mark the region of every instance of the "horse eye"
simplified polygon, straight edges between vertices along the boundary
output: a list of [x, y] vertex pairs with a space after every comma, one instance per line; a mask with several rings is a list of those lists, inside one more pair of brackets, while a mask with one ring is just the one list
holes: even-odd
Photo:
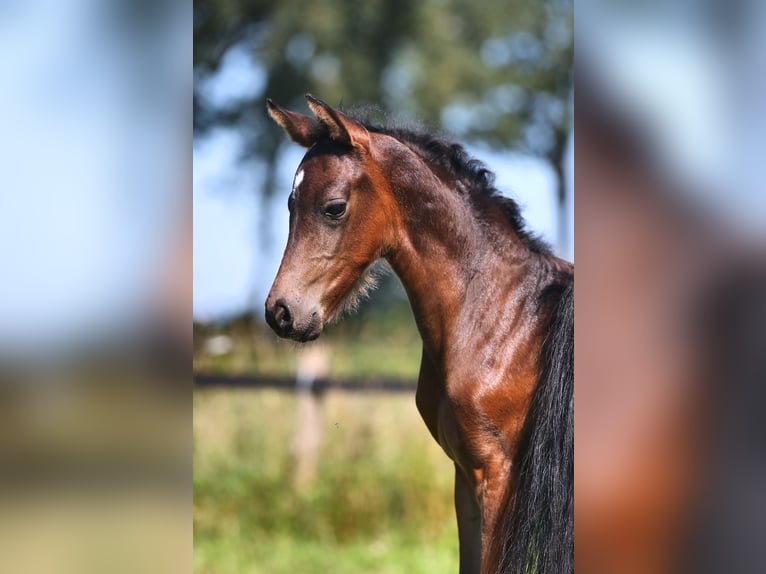
[[341, 200], [339, 201], [334, 201], [326, 205], [324, 209], [324, 214], [331, 218], [339, 218], [346, 212], [347, 202]]

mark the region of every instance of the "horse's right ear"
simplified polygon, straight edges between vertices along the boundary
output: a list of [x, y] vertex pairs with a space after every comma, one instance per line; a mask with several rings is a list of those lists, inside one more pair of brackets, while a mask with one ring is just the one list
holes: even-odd
[[315, 142], [322, 128], [320, 123], [314, 118], [287, 110], [275, 104], [271, 99], [267, 99], [267, 110], [272, 119], [284, 129], [293, 141], [305, 147], [311, 147]]
[[309, 107], [319, 120], [326, 128], [330, 137], [333, 141], [354, 147], [365, 149], [369, 149], [369, 134], [367, 129], [359, 122], [332, 107], [310, 94], [305, 94]]

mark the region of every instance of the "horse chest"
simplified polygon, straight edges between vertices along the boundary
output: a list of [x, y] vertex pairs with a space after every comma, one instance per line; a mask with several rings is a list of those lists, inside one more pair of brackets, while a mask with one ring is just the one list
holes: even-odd
[[432, 435], [447, 455], [454, 461], [462, 465], [464, 461], [461, 436], [453, 410], [448, 398], [443, 388], [436, 384], [434, 379], [421, 376], [416, 397], [416, 403], [421, 416]]
[[437, 441], [448, 456], [454, 461], [464, 466], [465, 459], [462, 437], [451, 405], [445, 396], [440, 401], [436, 415], [437, 427]]
[[444, 394], [431, 404], [431, 409], [421, 411], [422, 416], [432, 434], [447, 456], [463, 469], [467, 475], [471, 475], [477, 470], [484, 466], [484, 453], [475, 437], [466, 434], [462, 429], [457, 417], [454, 406], [446, 394]]

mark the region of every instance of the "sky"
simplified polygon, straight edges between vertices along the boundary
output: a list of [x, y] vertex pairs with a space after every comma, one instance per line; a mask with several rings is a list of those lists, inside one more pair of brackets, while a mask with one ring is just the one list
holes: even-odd
[[[192, 76], [188, 34], [191, 27], [191, 9], [180, 2], [161, 4], [168, 13], [157, 27], [147, 27], [121, 13], [130, 3], [104, 3], [99, 0], [31, 0], [0, 4], [0, 214], [0, 265], [5, 279], [0, 290], [0, 345], [36, 348], [45, 343], [60, 344], [149, 318], [148, 302], [157, 283], [170, 234], [186, 211], [183, 204], [188, 174], [189, 111], [177, 102], [187, 102]], [[260, 309], [284, 248], [287, 227], [286, 194], [303, 150], [289, 145], [280, 163], [281, 193], [269, 205], [260, 204], [258, 164], [239, 164], [240, 142], [235, 131], [219, 129], [194, 142], [193, 193], [194, 222], [194, 317], [214, 320], [249, 308]], [[554, 227], [551, 171], [537, 159], [474, 149], [473, 153], [498, 173], [498, 185], [521, 202], [532, 227], [551, 240]], [[248, 54], [235, 47], [226, 54], [220, 71], [202, 91], [214, 104], [232, 103], [264, 90], [264, 73], [252, 65]], [[274, 230], [266, 248], [258, 242], [263, 221], [274, 221]]]
[[[192, 9], [186, 2], [157, 3], [160, 25], [146, 27], [120, 10], [141, 4], [95, 0], [30, 0], [0, 3], [0, 253], [0, 344], [73, 339], [80, 332], [130, 323], [153, 287], [168, 233], [184, 211], [182, 194], [188, 185], [189, 110], [178, 102], [187, 102], [192, 80], [190, 40]], [[578, 6], [578, 53], [589, 53], [611, 89], [656, 133], [657, 150], [677, 178], [689, 183], [688, 188], [709, 194], [716, 208], [733, 212], [732, 224], [766, 234], [763, 218], [766, 194], [762, 193], [766, 75], [753, 73], [761, 63], [765, 37], [750, 17], [721, 48], [719, 36], [708, 36], [695, 7], [660, 25], [647, 15], [638, 19], [624, 7], [591, 18], [587, 0]], [[258, 202], [259, 169], [236, 162], [241, 143], [233, 131], [216, 130], [194, 143], [194, 313], [197, 318], [217, 318], [249, 308], [260, 309], [284, 246], [287, 220], [285, 198], [302, 150], [290, 146], [280, 165], [282, 195], [265, 207]], [[553, 179], [548, 165], [534, 158], [470, 148], [497, 173], [498, 186], [521, 203], [531, 228], [554, 242]], [[232, 103], [264, 90], [264, 73], [251, 65], [249, 55], [236, 46], [225, 55], [221, 70], [202, 90], [213, 103]], [[275, 221], [274, 233], [265, 250], [257, 242], [262, 221]], [[574, 153], [570, 145], [566, 171], [571, 186]], [[752, 9], [763, 15], [766, 3], [750, 2]], [[568, 205], [571, 236], [574, 206]], [[725, 55], [740, 55], [735, 66]]]
[[737, 9], [721, 11], [722, 4], [711, 2], [689, 2], [607, 3], [600, 0], [578, 0], [575, 39], [579, 61], [588, 64], [591, 78], [597, 78], [602, 97], [619, 103], [621, 112], [643, 131], [642, 137], [659, 172], [684, 198], [698, 203], [715, 214], [736, 234], [744, 234], [760, 242], [766, 239], [766, 194], [763, 190], [763, 160], [766, 148], [766, 76], [763, 72], [766, 39], [762, 26], [766, 19], [766, 3], [759, 0], [746, 0], [737, 4]]
[[189, 101], [191, 58], [188, 50], [191, 7], [167, 2], [154, 27], [146, 27], [143, 19], [128, 20], [121, 11], [125, 4], [86, 0], [31, 0], [0, 4], [0, 266], [0, 349], [56, 346], [104, 330], [112, 332], [141, 318], [152, 291], [163, 246], [182, 201], [190, 129], [187, 109], [177, 103]]
[[[0, 294], [0, 342], [72, 339], [73, 332], [130, 322], [152, 287], [168, 231], [178, 220], [188, 170], [189, 111], [177, 103], [187, 101], [192, 78], [189, 38], [192, 10], [182, 2], [162, 4], [170, 11], [161, 26], [143, 29], [115, 10], [132, 4], [88, 0], [31, 0], [0, 4], [0, 262], [4, 278]], [[765, 37], [747, 27], [728, 48], [754, 65], [738, 68], [722, 57], [723, 51], [686, 12], [663, 26], [642, 26], [629, 14], [615, 13], [579, 19], [578, 51], [589, 54], [612, 90], [656, 131], [656, 150], [687, 189], [709, 194], [716, 208], [733, 212], [732, 224], [764, 233], [761, 165], [766, 114], [745, 113], [762, 107], [766, 75], [753, 76]], [[219, 129], [194, 142], [194, 317], [216, 318], [251, 308], [260, 309], [284, 247], [287, 221], [286, 198], [302, 149], [289, 145], [280, 165], [281, 192], [270, 205], [260, 204], [258, 164], [239, 164], [240, 142], [235, 131]], [[470, 147], [470, 151], [496, 172], [498, 187], [519, 201], [530, 227], [555, 244], [554, 183], [549, 166], [534, 158]], [[264, 76], [243, 50], [236, 46], [225, 55], [221, 70], [203, 88], [203, 95], [216, 104], [234, 103], [264, 90]], [[258, 243], [263, 220], [275, 223], [267, 248]], [[570, 145], [566, 171], [571, 186], [574, 153]], [[574, 206], [568, 205], [571, 238]]]

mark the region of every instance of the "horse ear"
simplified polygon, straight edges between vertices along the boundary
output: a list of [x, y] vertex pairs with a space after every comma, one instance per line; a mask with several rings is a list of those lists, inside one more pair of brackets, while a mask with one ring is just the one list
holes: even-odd
[[267, 110], [272, 119], [285, 130], [293, 141], [305, 147], [312, 147], [321, 131], [321, 127], [315, 119], [308, 116], [287, 110], [275, 104], [271, 99], [267, 99]]
[[310, 94], [306, 94], [306, 98], [310, 109], [327, 129], [331, 139], [340, 143], [364, 149], [369, 149], [369, 132], [362, 124], [330, 106], [324, 102], [316, 98]]

